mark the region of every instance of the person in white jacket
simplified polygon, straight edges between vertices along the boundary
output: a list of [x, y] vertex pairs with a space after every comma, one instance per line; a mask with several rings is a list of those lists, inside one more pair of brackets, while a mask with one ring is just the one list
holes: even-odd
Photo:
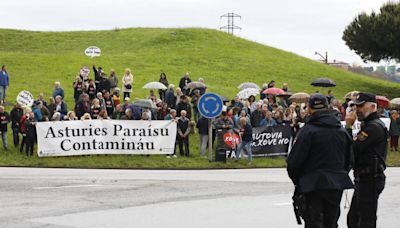
[[130, 97], [130, 93], [132, 92], [133, 86], [133, 76], [130, 69], [128, 67], [126, 70], [125, 68], [125, 73], [122, 79], [123, 86], [122, 87], [122, 91], [124, 94], [124, 100], [126, 97]]

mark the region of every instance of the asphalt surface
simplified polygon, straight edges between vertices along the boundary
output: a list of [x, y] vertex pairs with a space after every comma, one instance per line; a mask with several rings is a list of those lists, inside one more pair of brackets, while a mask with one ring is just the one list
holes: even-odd
[[[291, 204], [291, 198], [293, 187], [284, 169], [221, 170], [104, 170], [63, 169], [14, 168], [0, 168], [0, 227], [141, 227], [186, 227], [248, 227], [293, 228], [297, 227]], [[400, 201], [399, 194], [400, 168], [390, 168], [386, 171], [387, 177], [387, 186], [381, 195], [378, 214], [378, 227], [391, 228], [399, 227]], [[345, 201], [345, 194], [342, 200], [342, 213], [338, 227], [346, 227], [345, 220], [348, 209], [344, 209]], [[348, 201], [351, 200], [352, 191], [348, 191]]]

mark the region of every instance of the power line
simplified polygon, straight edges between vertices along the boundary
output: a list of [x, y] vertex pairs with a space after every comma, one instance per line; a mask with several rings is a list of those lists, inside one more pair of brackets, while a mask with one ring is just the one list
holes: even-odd
[[228, 22], [228, 25], [227, 25], [220, 27], [220, 30], [227, 30], [228, 33], [234, 35], [234, 31], [237, 29], [242, 30], [242, 28], [238, 26], [235, 26], [234, 21], [235, 18], [237, 18], [241, 19], [241, 16], [237, 14], [233, 13], [228, 13], [221, 16], [220, 15], [221, 20], [223, 18], [227, 18]]

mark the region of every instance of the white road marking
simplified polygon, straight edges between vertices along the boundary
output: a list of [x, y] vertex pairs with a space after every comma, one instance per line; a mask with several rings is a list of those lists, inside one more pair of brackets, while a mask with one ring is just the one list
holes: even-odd
[[72, 188], [77, 188], [94, 187], [101, 187], [105, 185], [65, 185], [63, 186], [47, 187], [33, 187], [34, 190], [38, 190], [55, 189]]
[[272, 205], [277, 206], [285, 206], [292, 205], [292, 203], [290, 202], [286, 202], [282, 203], [275, 203]]

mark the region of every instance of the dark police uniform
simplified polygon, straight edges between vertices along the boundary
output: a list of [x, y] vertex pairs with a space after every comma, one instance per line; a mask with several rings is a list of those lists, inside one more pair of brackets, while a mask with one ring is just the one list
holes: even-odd
[[339, 207], [343, 191], [345, 189], [353, 188], [353, 184], [348, 175], [350, 168], [352, 155], [351, 148], [352, 139], [342, 126], [336, 112], [334, 111], [319, 111], [316, 109], [327, 109], [328, 105], [326, 97], [321, 94], [313, 94], [309, 100], [309, 107], [318, 111], [311, 115], [305, 125], [298, 134], [292, 149], [287, 160], [287, 169], [289, 176], [295, 185], [297, 190], [301, 192], [305, 197], [305, 208], [301, 215], [305, 221], [305, 227], [323, 227], [330, 228], [337, 227], [337, 223], [340, 213]]
[[[385, 182], [385, 178], [384, 171], [386, 167], [385, 163], [387, 152], [387, 139], [388, 135], [387, 130], [384, 124], [379, 118], [378, 114], [375, 112], [369, 115], [363, 122], [361, 125], [361, 129], [353, 143], [353, 148], [355, 160], [354, 168], [355, 190], [352, 200], [350, 210], [348, 214], [347, 221], [349, 228], [369, 228], [376, 227], [376, 222], [377, 202], [380, 194], [384, 188]], [[364, 93], [360, 93], [355, 103], [357, 105], [363, 104], [365, 102], [376, 102], [374, 94]], [[351, 133], [351, 128], [347, 130]]]

